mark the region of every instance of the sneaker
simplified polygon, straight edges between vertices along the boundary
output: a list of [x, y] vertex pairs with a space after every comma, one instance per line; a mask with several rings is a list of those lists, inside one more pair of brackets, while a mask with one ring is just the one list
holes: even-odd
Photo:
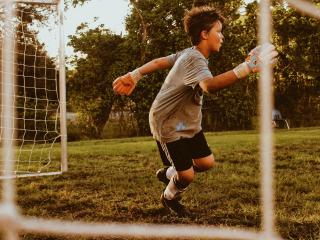
[[172, 200], [167, 200], [169, 199], [164, 198], [164, 194], [162, 192], [160, 199], [163, 206], [179, 216], [182, 217], [187, 215], [187, 211], [185, 207], [180, 203], [178, 199], [182, 199], [181, 198], [177, 198]]
[[170, 181], [167, 177], [166, 174], [166, 172], [169, 167], [165, 167], [160, 169], [156, 172], [156, 175], [159, 181], [163, 182], [165, 185], [166, 187]]

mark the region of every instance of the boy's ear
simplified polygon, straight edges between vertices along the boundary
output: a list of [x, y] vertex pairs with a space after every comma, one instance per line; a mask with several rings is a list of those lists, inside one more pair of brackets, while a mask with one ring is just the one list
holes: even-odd
[[206, 30], [202, 30], [200, 34], [202, 40], [203, 38], [204, 40], [208, 39], [208, 32]]

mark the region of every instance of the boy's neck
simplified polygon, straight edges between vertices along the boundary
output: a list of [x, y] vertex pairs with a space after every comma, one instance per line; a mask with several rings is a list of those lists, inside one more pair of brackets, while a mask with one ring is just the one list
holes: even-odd
[[206, 48], [207, 47], [201, 44], [199, 44], [195, 46], [195, 50], [196, 49], [207, 59], [209, 57], [210, 53], [210, 51]]

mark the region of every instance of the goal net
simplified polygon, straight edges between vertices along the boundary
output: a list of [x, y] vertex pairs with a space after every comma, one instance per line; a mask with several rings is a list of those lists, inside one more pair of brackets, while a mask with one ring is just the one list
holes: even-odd
[[[4, 24], [5, 9], [2, 5], [0, 12], [0, 44], [1, 58], [0, 73], [2, 77], [5, 70], [3, 67], [5, 61], [7, 61], [5, 52], [13, 55], [11, 63], [15, 71], [14, 77], [15, 82], [11, 84], [13, 96], [8, 96], [7, 92], [1, 91], [1, 113], [3, 112], [4, 106], [4, 98], [12, 98], [15, 106], [13, 110], [14, 114], [12, 118], [15, 133], [10, 140], [14, 150], [14, 163], [12, 168], [9, 173], [6, 169], [1, 170], [1, 178], [10, 177], [19, 177], [35, 175], [40, 175], [57, 174], [62, 172], [61, 165], [61, 158], [67, 154], [61, 153], [62, 149], [61, 144], [65, 144], [60, 131], [64, 128], [65, 120], [65, 110], [63, 104], [65, 105], [64, 93], [60, 93], [63, 83], [59, 82], [64, 76], [64, 72], [63, 68], [64, 62], [63, 55], [60, 54], [58, 47], [61, 40], [61, 28], [59, 19], [57, 6], [54, 1], [15, 1], [15, 17], [10, 20], [8, 24]], [[4, 49], [3, 38], [13, 30], [14, 46], [10, 49]], [[4, 126], [1, 118], [1, 141], [4, 140], [3, 132]], [[40, 39], [39, 36], [40, 31], [46, 31], [48, 35]], [[3, 89], [3, 80], [1, 76], [1, 90]], [[0, 160], [3, 166], [2, 157]]]

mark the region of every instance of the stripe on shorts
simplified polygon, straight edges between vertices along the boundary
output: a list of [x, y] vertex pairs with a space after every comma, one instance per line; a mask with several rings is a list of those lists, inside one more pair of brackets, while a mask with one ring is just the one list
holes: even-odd
[[171, 157], [168, 149], [165, 143], [164, 142], [160, 142], [160, 144], [162, 148], [162, 149], [164, 152], [167, 158], [170, 162], [172, 166], [174, 166], [173, 161]]

